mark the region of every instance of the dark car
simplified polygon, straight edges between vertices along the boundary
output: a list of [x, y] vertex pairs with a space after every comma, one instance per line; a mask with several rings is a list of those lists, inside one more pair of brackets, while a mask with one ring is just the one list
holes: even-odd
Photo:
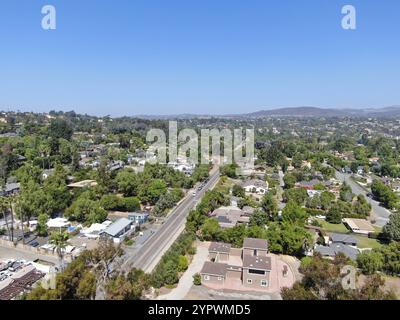
[[28, 244], [33, 247], [38, 247], [39, 246], [39, 242], [35, 240], [33, 241], [32, 241]]

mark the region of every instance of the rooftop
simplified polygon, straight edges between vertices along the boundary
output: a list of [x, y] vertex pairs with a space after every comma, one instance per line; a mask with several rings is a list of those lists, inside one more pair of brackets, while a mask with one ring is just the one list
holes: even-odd
[[200, 273], [203, 274], [219, 276], [225, 277], [227, 270], [227, 264], [217, 263], [206, 261], [204, 264], [202, 269]]
[[267, 240], [254, 238], [245, 238], [243, 244], [243, 248], [254, 249], [260, 249], [267, 250], [268, 248], [268, 244]]
[[231, 244], [219, 242], [212, 242], [209, 248], [209, 252], [227, 253], [229, 253], [231, 248]]
[[248, 255], [244, 255], [243, 260], [243, 268], [251, 268], [263, 270], [271, 270], [271, 258], [269, 257], [264, 257]]
[[114, 237], [115, 236], [124, 229], [132, 224], [132, 221], [126, 218], [123, 218], [119, 219], [105, 229], [104, 232]]

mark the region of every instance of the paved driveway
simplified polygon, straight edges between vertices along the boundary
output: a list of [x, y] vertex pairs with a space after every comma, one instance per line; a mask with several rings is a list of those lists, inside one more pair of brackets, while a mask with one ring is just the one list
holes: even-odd
[[204, 263], [207, 259], [208, 255], [208, 248], [209, 244], [203, 243], [198, 243], [197, 248], [196, 254], [195, 254], [191, 263], [185, 273], [181, 277], [177, 287], [167, 294], [162, 296], [157, 297], [158, 300], [183, 300], [188, 293], [193, 285], [193, 275], [200, 272], [202, 268]]

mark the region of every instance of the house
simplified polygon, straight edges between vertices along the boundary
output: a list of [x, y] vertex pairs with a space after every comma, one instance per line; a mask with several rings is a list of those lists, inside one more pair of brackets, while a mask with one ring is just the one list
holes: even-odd
[[243, 284], [247, 287], [253, 288], [253, 287], [257, 288], [261, 287], [262, 288], [266, 288], [269, 286], [271, 267], [271, 257], [261, 256], [243, 255], [243, 273], [242, 271], [243, 278]]
[[310, 181], [304, 181], [298, 182], [294, 185], [299, 188], [303, 188], [307, 190], [314, 190], [315, 186], [321, 183], [321, 181], [317, 179], [314, 179]]
[[140, 225], [145, 224], [143, 223], [147, 222], [149, 215], [148, 213], [129, 213], [128, 215], [128, 219], [134, 222], [135, 224]]
[[245, 238], [243, 244], [243, 255], [258, 256], [266, 256], [268, 252], [268, 244], [267, 240], [260, 239], [254, 238]]
[[221, 207], [215, 210], [211, 214], [211, 216], [215, 217], [218, 221], [221, 228], [231, 228], [237, 225], [238, 224], [245, 224], [249, 223], [250, 219], [249, 218], [242, 210], [237, 207], [231, 207]]
[[69, 184], [68, 187], [71, 188], [87, 188], [97, 186], [97, 182], [94, 180], [85, 180], [78, 182]]
[[206, 261], [204, 264], [202, 269], [200, 273], [202, 279], [202, 283], [212, 283], [219, 284], [223, 285], [225, 281], [227, 272], [228, 266], [227, 264], [217, 263]]
[[318, 196], [321, 195], [322, 191], [320, 190], [307, 190], [307, 193], [308, 197], [313, 198], [318, 195]]
[[4, 187], [0, 189], [0, 196], [8, 196], [13, 195], [18, 193], [20, 189], [20, 184], [18, 183], [7, 183]]
[[242, 209], [243, 212], [245, 216], [251, 217], [255, 212], [255, 208], [248, 206], [244, 206]]
[[251, 193], [260, 194], [262, 195], [268, 192], [268, 190], [269, 186], [267, 182], [261, 180], [255, 179], [251, 179], [253, 180], [248, 180], [243, 183], [242, 186], [245, 190], [246, 192]]
[[323, 257], [334, 258], [338, 253], [342, 253], [346, 256], [352, 260], [356, 260], [359, 253], [358, 249], [348, 245], [346, 245], [342, 243], [332, 243], [328, 245], [330, 246], [316, 245], [314, 251], [320, 253]]
[[67, 228], [70, 226], [70, 222], [65, 218], [57, 217], [58, 218], [50, 219], [48, 220], [46, 224], [49, 229], [60, 229]]
[[110, 225], [104, 230], [99, 234], [103, 237], [104, 237], [112, 239], [115, 243], [119, 243], [129, 234], [132, 229], [134, 225], [133, 221], [130, 220], [126, 218], [121, 218], [116, 221]]
[[96, 223], [92, 224], [89, 228], [85, 228], [80, 231], [81, 234], [86, 237], [90, 239], [95, 239], [99, 238], [100, 235], [112, 222], [108, 220], [100, 224], [98, 223]]
[[345, 245], [354, 246], [356, 247], [358, 242], [358, 240], [354, 237], [350, 235], [346, 234], [332, 233], [329, 238], [332, 243], [341, 243]]
[[269, 286], [271, 277], [270, 275], [272, 268], [271, 258], [268, 254], [268, 242], [262, 239], [248, 238], [244, 240], [243, 249], [232, 248], [230, 244], [213, 242], [209, 248], [209, 260], [204, 265], [200, 273], [202, 281], [202, 284], [217, 287], [221, 289], [228, 288], [233, 284], [236, 290], [242, 288], [244, 289], [249, 288], [257, 290], [266, 290]]
[[215, 261], [227, 261], [229, 260], [229, 256], [231, 249], [231, 244], [216, 242], [212, 242], [209, 248], [209, 259], [214, 262]]
[[367, 235], [375, 231], [374, 227], [372, 225], [368, 220], [364, 219], [363, 219], [344, 218], [343, 221], [354, 233], [364, 234]]

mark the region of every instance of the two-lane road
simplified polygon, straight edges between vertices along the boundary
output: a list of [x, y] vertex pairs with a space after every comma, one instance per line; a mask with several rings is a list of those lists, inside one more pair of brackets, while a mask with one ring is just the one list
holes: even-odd
[[122, 266], [124, 269], [137, 268], [141, 269], [148, 273], [152, 272], [164, 254], [184, 229], [187, 216], [204, 194], [216, 184], [219, 179], [220, 174], [218, 168], [212, 172], [212, 173], [208, 181], [201, 191], [197, 191], [195, 196], [191, 193], [173, 210], [163, 224], [140, 248], [129, 253], [126, 260]]
[[367, 196], [367, 192], [359, 185], [354, 181], [350, 179], [351, 175], [336, 171], [336, 178], [343, 182], [345, 181], [351, 188], [353, 193], [357, 195], [361, 194], [364, 195], [368, 202], [371, 204], [372, 210], [371, 216], [372, 220], [375, 220], [375, 225], [381, 227], [385, 225], [389, 221], [389, 217], [391, 213], [390, 211], [383, 207], [376, 201], [372, 199]]

